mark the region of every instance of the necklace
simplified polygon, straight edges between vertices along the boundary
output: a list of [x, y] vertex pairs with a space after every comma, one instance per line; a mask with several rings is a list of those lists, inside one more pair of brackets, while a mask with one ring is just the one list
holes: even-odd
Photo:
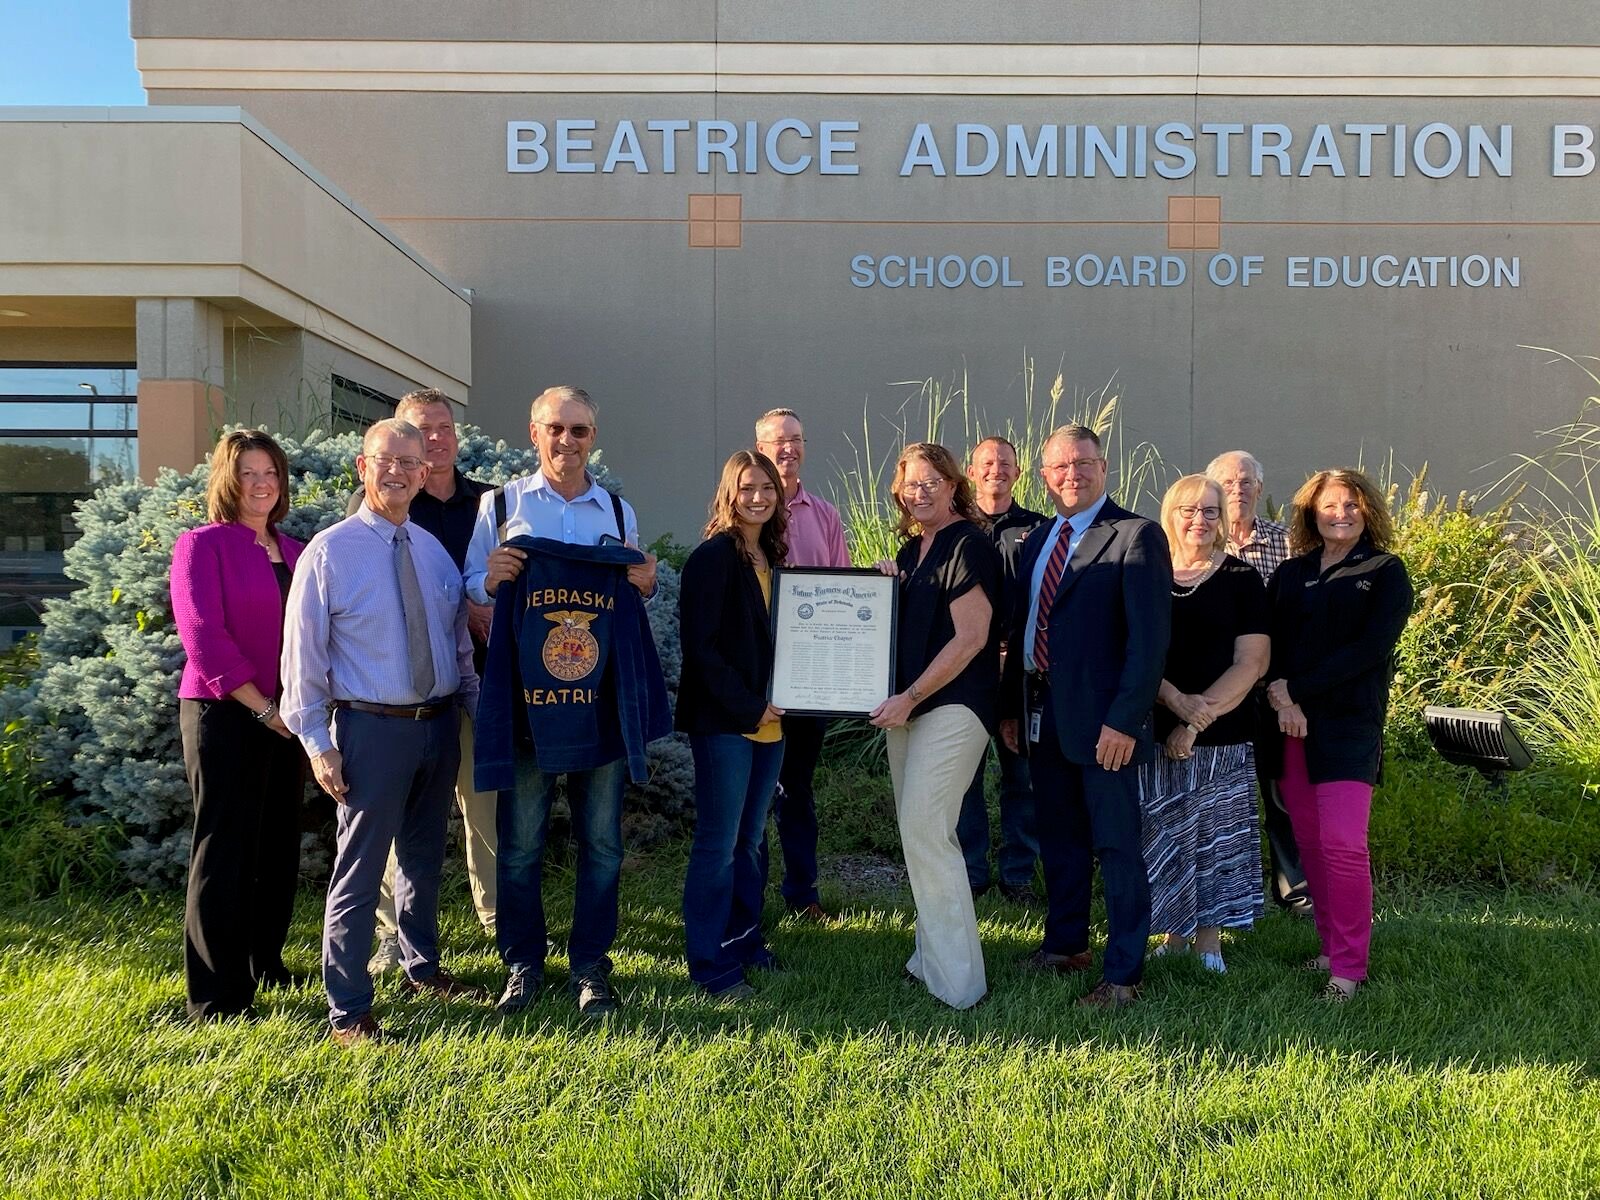
[[1170, 594], [1176, 598], [1184, 598], [1190, 596], [1214, 574], [1223, 561], [1222, 557], [1214, 553], [1207, 564], [1193, 580], [1186, 585], [1180, 584], [1176, 581], [1176, 571], [1174, 585], [1170, 590]]

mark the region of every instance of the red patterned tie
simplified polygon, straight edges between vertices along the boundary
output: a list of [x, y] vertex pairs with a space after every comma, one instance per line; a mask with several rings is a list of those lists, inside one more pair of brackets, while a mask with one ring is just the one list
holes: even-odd
[[1072, 530], [1070, 524], [1063, 523], [1041, 580], [1037, 616], [1032, 655], [1035, 669], [1042, 672], [1048, 669], [1048, 626], [1051, 609], [1067, 560]]

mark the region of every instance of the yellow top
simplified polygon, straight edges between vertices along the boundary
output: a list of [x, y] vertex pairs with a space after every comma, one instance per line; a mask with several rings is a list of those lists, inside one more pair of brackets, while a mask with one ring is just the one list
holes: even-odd
[[[772, 743], [782, 740], [782, 730], [780, 721], [772, 721], [759, 727], [755, 733], [748, 733], [743, 736], [757, 743]], [[756, 573], [766, 607], [770, 613], [771, 595], [771, 569], [757, 569]]]

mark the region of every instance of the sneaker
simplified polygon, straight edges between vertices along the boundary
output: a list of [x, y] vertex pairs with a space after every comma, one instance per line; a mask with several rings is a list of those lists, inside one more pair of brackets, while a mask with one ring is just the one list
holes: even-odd
[[472, 999], [488, 999], [488, 994], [484, 989], [458, 979], [442, 967], [438, 967], [433, 974], [421, 980], [407, 979], [407, 987], [414, 994], [443, 999], [467, 998]]
[[1129, 1007], [1137, 1001], [1139, 994], [1138, 985], [1118, 985], [1102, 980], [1096, 987], [1077, 1001], [1079, 1007], [1115, 1010]]
[[722, 991], [714, 994], [712, 998], [719, 1001], [741, 1002], [755, 997], [758, 993], [748, 982], [741, 981]]
[[375, 977], [401, 968], [401, 951], [397, 935], [393, 934], [380, 935], [375, 952], [366, 965], [369, 974]]
[[579, 1013], [589, 1017], [599, 1017], [616, 1011], [621, 1007], [621, 1003], [610, 983], [609, 975], [591, 971], [573, 982], [573, 988]]
[[341, 1048], [350, 1048], [363, 1044], [381, 1044], [384, 1040], [384, 1035], [378, 1023], [371, 1013], [367, 1012], [362, 1014], [349, 1025], [342, 1027], [335, 1025], [330, 1027], [330, 1039]]
[[1203, 968], [1214, 973], [1224, 974], [1228, 971], [1225, 962], [1221, 953], [1204, 952], [1199, 955], [1199, 960]]
[[541, 971], [531, 967], [512, 969], [496, 1007], [501, 1014], [509, 1015], [521, 1012], [537, 1001], [543, 986], [543, 976]]

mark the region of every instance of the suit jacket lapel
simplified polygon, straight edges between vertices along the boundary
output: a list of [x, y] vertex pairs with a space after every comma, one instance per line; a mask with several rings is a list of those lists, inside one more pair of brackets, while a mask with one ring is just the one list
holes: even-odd
[[1113, 506], [1109, 501], [1101, 509], [1095, 520], [1085, 532], [1065, 567], [1056, 595], [1053, 611], [1059, 611], [1060, 600], [1076, 583], [1086, 568], [1103, 555], [1115, 538], [1115, 531], [1110, 522], [1114, 515]]
[[[736, 549], [736, 567], [753, 612], [768, 613], [768, 608], [755, 570], [743, 561], [742, 554]], [[770, 620], [761, 622], [762, 635], [770, 647], [771, 634]]]

